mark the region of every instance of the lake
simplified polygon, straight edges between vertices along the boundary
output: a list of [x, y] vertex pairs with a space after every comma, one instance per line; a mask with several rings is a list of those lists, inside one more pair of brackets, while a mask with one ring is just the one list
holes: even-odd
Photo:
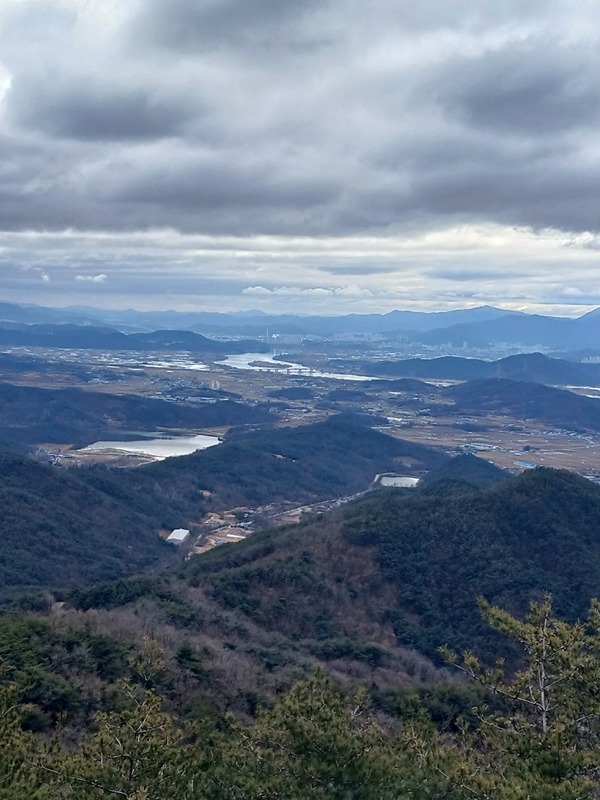
[[98, 441], [84, 448], [79, 452], [87, 452], [109, 450], [116, 450], [127, 453], [142, 454], [150, 455], [158, 461], [168, 457], [186, 455], [202, 449], [218, 445], [220, 441], [217, 437], [205, 435], [189, 436], [152, 438], [130, 441]]

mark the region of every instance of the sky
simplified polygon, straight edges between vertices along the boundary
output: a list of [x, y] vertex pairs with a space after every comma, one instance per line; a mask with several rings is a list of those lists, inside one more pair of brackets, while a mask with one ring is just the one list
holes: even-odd
[[80, 305], [114, 308], [289, 312], [331, 314], [463, 308], [486, 304], [573, 317], [600, 304], [600, 0], [233, 0], [0, 0], [0, 300], [55, 306]]

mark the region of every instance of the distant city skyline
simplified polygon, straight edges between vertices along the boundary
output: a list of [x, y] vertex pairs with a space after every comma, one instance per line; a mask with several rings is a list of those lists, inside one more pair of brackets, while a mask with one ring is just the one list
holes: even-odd
[[123, 308], [318, 314], [383, 313], [394, 309], [440, 311], [486, 304], [538, 313], [576, 316], [600, 305], [600, 83], [600, 4], [589, 0], [486, 3], [479, 0], [420, 1], [300, 0], [294, 4], [273, 0], [57, 0], [0, 0], [0, 300], [60, 307], [71, 305]]

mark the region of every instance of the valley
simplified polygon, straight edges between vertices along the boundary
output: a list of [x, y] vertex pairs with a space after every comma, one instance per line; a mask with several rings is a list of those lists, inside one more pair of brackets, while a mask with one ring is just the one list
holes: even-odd
[[[589, 420], [579, 408], [563, 417], [548, 415], [548, 408], [531, 408], [531, 401], [518, 386], [505, 411], [470, 404], [458, 409], [443, 389], [465, 382], [467, 376], [460, 366], [438, 370], [442, 376], [461, 374], [461, 378], [369, 378], [348, 371], [365, 351], [360, 348], [354, 361], [343, 361], [318, 352], [300, 357], [307, 365], [291, 369], [280, 356], [254, 354], [233, 357], [221, 362], [206, 358], [201, 363], [188, 353], [124, 353], [30, 348], [6, 354], [16, 366], [5, 368], [4, 375], [14, 384], [52, 388], [75, 386], [87, 392], [145, 397], [154, 400], [204, 407], [226, 398], [271, 411], [273, 424], [291, 426], [320, 421], [335, 413], [366, 413], [378, 418], [375, 424], [391, 435], [444, 450], [449, 453], [472, 452], [513, 473], [533, 465], [568, 469], [600, 480], [600, 418]], [[66, 463], [103, 463], [133, 466], [153, 461], [153, 455], [138, 445], [124, 454], [117, 450], [106, 452], [90, 441], [83, 449], [65, 441], [51, 447], [41, 440], [39, 446]], [[229, 427], [211, 424], [185, 428], [167, 427], [158, 433], [163, 438], [193, 436], [224, 437]], [[564, 389], [582, 397], [595, 393], [593, 385]], [[432, 362], [412, 360], [407, 371], [418, 374], [418, 365]], [[529, 378], [535, 377], [535, 368], [523, 368], [522, 375]], [[573, 380], [573, 369], [568, 373], [559, 361], [564, 377]], [[27, 359], [33, 359], [35, 366], [26, 370]], [[468, 361], [471, 374], [481, 374]], [[592, 380], [589, 372], [581, 380]], [[556, 403], [565, 403], [565, 394]]]
[[232, 0], [0, 0], [0, 800], [600, 800], [600, 95], [600, 0], [534, 3]]
[[[324, 715], [363, 692], [393, 786], [401, 770], [414, 787], [433, 779], [403, 737], [410, 725], [444, 747], [464, 717], [473, 737], [479, 736], [472, 706], [485, 702], [496, 715], [504, 708], [484, 682], [470, 684], [450, 669], [439, 648], [476, 651], [483, 671], [501, 657], [506, 664], [505, 682], [525, 662], [518, 643], [477, 598], [514, 616], [516, 629], [552, 596], [552, 612], [571, 632], [600, 592], [600, 403], [595, 363], [529, 352], [490, 358], [399, 352], [396, 341], [350, 341], [333, 337], [291, 342], [288, 348], [230, 346], [224, 337], [203, 350], [153, 349], [156, 342], [185, 340], [171, 332], [127, 340], [127, 349], [10, 345], [0, 355], [0, 554], [0, 659], [24, 698], [19, 710], [24, 735], [63, 766], [107, 724], [117, 731], [127, 714], [156, 703], [163, 724], [185, 730], [186, 765], [199, 738], [207, 737], [215, 760], [193, 774], [198, 798], [259, 796], [271, 778], [262, 773], [256, 789], [232, 787], [243, 746], [282, 713], [304, 725], [315, 701]], [[251, 751], [245, 768], [254, 769], [279, 735], [268, 727], [268, 742]], [[431, 792], [407, 797], [464, 799], [432, 784]], [[164, 541], [175, 528], [191, 532], [179, 547]], [[388, 789], [369, 780], [377, 799]], [[362, 736], [344, 716], [348, 736]]]

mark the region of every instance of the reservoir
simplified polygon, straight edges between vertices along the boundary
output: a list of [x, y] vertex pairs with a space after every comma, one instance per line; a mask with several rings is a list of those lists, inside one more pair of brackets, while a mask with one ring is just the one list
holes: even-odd
[[419, 478], [407, 476], [400, 476], [384, 475], [380, 477], [379, 482], [381, 486], [387, 487], [391, 487], [414, 488], [419, 482]]
[[80, 452], [87, 452], [109, 450], [116, 450], [127, 453], [144, 454], [151, 456], [158, 461], [168, 457], [186, 455], [196, 451], [217, 445], [221, 442], [217, 437], [205, 435], [190, 436], [153, 438], [131, 441], [99, 441], [82, 448]]

